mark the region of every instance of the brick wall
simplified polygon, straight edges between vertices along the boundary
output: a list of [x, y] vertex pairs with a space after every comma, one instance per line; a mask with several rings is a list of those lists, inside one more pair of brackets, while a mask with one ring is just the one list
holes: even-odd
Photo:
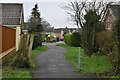
[[105, 26], [107, 30], [112, 30], [113, 28], [114, 22], [114, 20], [115, 22], [114, 17], [111, 10], [110, 9], [106, 16], [105, 25]]

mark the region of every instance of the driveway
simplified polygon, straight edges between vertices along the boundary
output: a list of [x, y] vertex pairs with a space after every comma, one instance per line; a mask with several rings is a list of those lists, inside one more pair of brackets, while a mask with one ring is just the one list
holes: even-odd
[[48, 50], [42, 53], [38, 56], [37, 57], [36, 59], [38, 66], [35, 70], [34, 68], [32, 72], [33, 74], [33, 78], [81, 78], [85, 77], [83, 76], [78, 73], [74, 72], [74, 70], [73, 65], [68, 62], [64, 57], [64, 55], [66, 51], [66, 49], [56, 46], [54, 45], [57, 43], [48, 43], [43, 45], [46, 45], [48, 48]]

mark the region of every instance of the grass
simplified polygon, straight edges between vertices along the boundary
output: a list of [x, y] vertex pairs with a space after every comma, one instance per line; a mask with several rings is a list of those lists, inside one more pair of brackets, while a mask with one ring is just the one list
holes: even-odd
[[15, 68], [14, 68], [11, 66], [10, 66], [13, 62], [14, 61], [16, 56], [13, 56], [12, 59], [11, 57], [8, 63], [9, 64], [4, 65], [2, 69], [2, 77], [3, 79], [1, 80], [5, 80], [9, 79], [7, 80], [11, 79], [12, 80], [11, 78], [28, 78], [28, 79], [32, 78], [31, 74], [29, 69]]
[[[11, 65], [15, 59], [16, 56], [15, 56], [11, 58], [10, 59], [7, 65], [5, 65], [2, 69], [2, 74], [3, 80], [4, 80], [12, 78], [27, 78], [29, 80], [31, 77], [32, 79], [32, 76], [30, 72], [30, 69], [27, 69], [23, 68], [25, 69], [19, 68], [14, 68], [8, 65]], [[37, 55], [46, 50], [47, 50], [47, 47], [45, 46], [41, 46], [43, 47], [39, 47], [32, 51], [32, 53], [30, 59], [30, 63], [31, 67], [36, 67], [37, 66], [35, 62], [35, 59]], [[13, 79], [11, 79], [11, 80], [12, 80]]]
[[3, 75], [3, 79], [6, 78], [4, 79], [9, 78], [32, 78], [29, 70], [28, 69], [24, 69], [14, 68], [14, 69], [11, 67], [7, 67], [3, 68], [3, 73], [2, 71]]
[[83, 58], [82, 66], [81, 71], [81, 72], [85, 73], [89, 73], [89, 72], [98, 74], [101, 73], [108, 71], [112, 68], [112, 65], [111, 65], [108, 57], [106, 56], [98, 56], [92, 55], [94, 56]]
[[110, 62], [108, 57], [106, 56], [97, 55], [93, 55], [90, 57], [89, 57], [84, 54], [84, 50], [82, 49], [81, 48], [82, 62], [81, 67], [82, 68], [78, 69], [78, 48], [76, 47], [72, 47], [68, 45], [64, 44], [59, 44], [56, 46], [60, 46], [67, 49], [67, 51], [65, 55], [65, 58], [68, 60], [74, 65], [75, 71], [78, 71], [83, 74], [92, 73], [97, 74], [102, 73], [108, 71], [112, 68], [112, 66]]
[[32, 50], [32, 55], [31, 53], [30, 61], [31, 67], [35, 68], [37, 66], [36, 61], [36, 56], [37, 56], [42, 52], [47, 50], [47, 47], [45, 46], [41, 46], [43, 47], [37, 47], [36, 49]]

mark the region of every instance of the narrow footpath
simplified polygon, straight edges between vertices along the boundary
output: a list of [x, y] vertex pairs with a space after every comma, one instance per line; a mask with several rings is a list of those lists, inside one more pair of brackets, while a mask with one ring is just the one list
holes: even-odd
[[45, 46], [49, 47], [48, 48], [48, 50], [42, 53], [38, 56], [37, 57], [36, 62], [37, 60], [38, 67], [34, 69], [33, 70], [32, 72], [33, 78], [84, 78], [83, 76], [78, 73], [74, 72], [74, 70], [73, 65], [68, 62], [64, 57], [64, 54], [66, 51], [67, 50], [58, 46], [55, 46], [55, 44], [49, 44]]

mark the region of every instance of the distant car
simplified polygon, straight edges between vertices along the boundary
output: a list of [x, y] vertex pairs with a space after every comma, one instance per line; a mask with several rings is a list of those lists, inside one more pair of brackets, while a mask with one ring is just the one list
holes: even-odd
[[59, 38], [59, 41], [63, 41], [65, 39], [63, 38]]

